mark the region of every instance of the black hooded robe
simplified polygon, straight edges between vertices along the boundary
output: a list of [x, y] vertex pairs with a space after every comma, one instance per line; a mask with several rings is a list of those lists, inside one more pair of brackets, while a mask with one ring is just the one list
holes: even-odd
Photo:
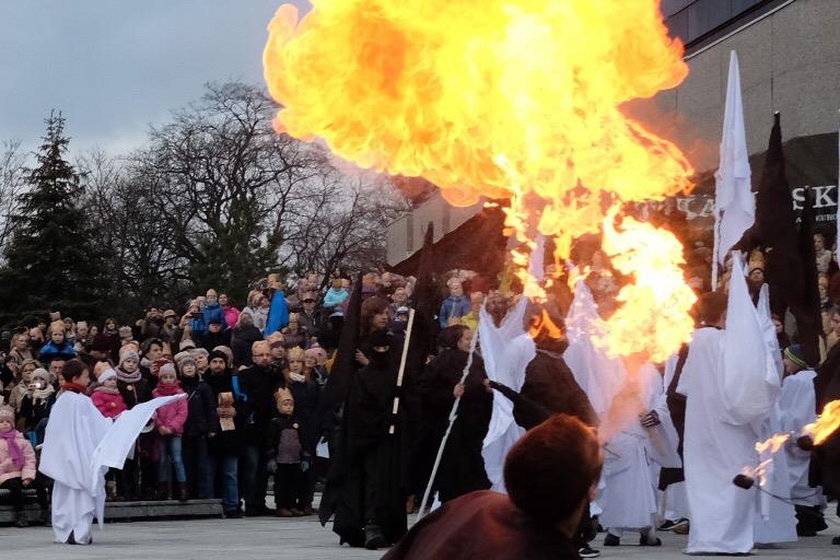
[[392, 420], [391, 412], [396, 389], [397, 369], [390, 359], [379, 360], [372, 358], [371, 363], [355, 372], [342, 413], [341, 424], [334, 447], [336, 453], [332, 461], [319, 513], [323, 525], [333, 516], [333, 531], [339, 535], [341, 542], [358, 548], [365, 545], [365, 525], [378, 524], [388, 544], [397, 542], [407, 530], [405, 507], [406, 494], [402, 477], [401, 460], [403, 453], [401, 412], [395, 424], [395, 434], [388, 433]]

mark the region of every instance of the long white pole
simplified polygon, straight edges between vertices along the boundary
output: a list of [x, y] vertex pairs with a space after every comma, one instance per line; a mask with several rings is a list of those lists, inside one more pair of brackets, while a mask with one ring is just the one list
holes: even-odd
[[711, 285], [712, 291], [716, 291], [718, 285], [719, 267], [719, 259], [718, 255], [720, 242], [719, 237], [719, 224], [720, 214], [716, 207], [714, 213], [714, 238], [713, 255], [712, 270]]
[[[408, 349], [412, 333], [415, 314], [415, 310], [410, 307], [408, 321], [402, 351], [400, 365], [396, 385], [397, 393], [395, 396], [392, 407], [392, 418], [396, 418], [399, 410], [400, 399], [399, 394], [399, 390], [402, 386], [407, 358]], [[396, 429], [395, 422], [392, 420], [389, 430], [389, 434], [393, 435]]]
[[[456, 419], [461, 397], [457, 397], [452, 406], [449, 416], [449, 423], [445, 432], [438, 450], [428, 483], [425, 489], [418, 514], [418, 520], [424, 516], [435, 478], [441, 462], [443, 453], [454, 423]], [[460, 384], [464, 383], [470, 371], [478, 339], [478, 331], [477, 327], [471, 342], [466, 364], [461, 374]]]

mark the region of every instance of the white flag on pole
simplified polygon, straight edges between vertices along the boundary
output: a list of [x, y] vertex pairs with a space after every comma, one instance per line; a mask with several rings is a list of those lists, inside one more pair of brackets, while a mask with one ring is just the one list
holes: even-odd
[[716, 182], [715, 214], [718, 231], [718, 244], [715, 257], [719, 263], [724, 263], [726, 254], [741, 238], [746, 230], [755, 223], [755, 197], [751, 190], [751, 175], [746, 142], [738, 60], [735, 50], [731, 51], [722, 140], [720, 146], [720, 165], [715, 175]]
[[840, 264], [840, 130], [838, 130], [838, 173], [836, 190], [837, 196], [837, 209], [836, 218], [837, 236], [835, 240], [836, 261]]

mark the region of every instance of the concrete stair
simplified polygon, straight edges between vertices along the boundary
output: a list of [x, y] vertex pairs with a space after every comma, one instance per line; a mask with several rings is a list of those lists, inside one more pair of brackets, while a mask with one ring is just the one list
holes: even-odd
[[[184, 502], [173, 500], [135, 501], [106, 502], [105, 515], [106, 522], [130, 520], [134, 521], [165, 518], [183, 518], [222, 517], [222, 508], [221, 501], [217, 499], [191, 500]], [[9, 490], [0, 490], [0, 525], [15, 523], [15, 515], [12, 506], [8, 504]], [[27, 499], [26, 512], [27, 518], [31, 523], [38, 519], [39, 513], [35, 491], [27, 489], [25, 493]]]

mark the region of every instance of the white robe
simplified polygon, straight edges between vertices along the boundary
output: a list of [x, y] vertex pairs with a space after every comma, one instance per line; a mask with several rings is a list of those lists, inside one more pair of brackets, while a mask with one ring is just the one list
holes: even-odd
[[52, 523], [56, 542], [66, 543], [72, 533], [77, 544], [88, 544], [91, 540], [91, 528], [95, 516], [102, 530], [104, 522], [105, 486], [104, 477], [109, 468], [121, 468], [133, 444], [143, 427], [157, 408], [184, 396], [180, 395], [157, 398], [126, 411], [115, 422], [103, 416], [87, 396], [65, 391], [60, 395], [51, 411], [45, 434], [39, 470], [54, 481], [52, 500]]
[[[482, 353], [488, 378], [519, 391], [524, 383], [526, 367], [536, 355], [536, 348], [532, 338], [525, 331], [523, 320], [529, 301], [523, 296], [498, 328], [482, 306], [480, 313], [479, 332]], [[513, 402], [494, 391], [491, 419], [483, 444], [482, 454], [487, 475], [494, 491], [505, 492], [503, 473], [504, 460], [509, 450], [526, 431], [513, 420]]]
[[[785, 452], [772, 453], [768, 450], [760, 455], [759, 460], [766, 463], [764, 478], [765, 482], [762, 488], [766, 492], [758, 492], [757, 497], [758, 514], [755, 518], [754, 539], [756, 543], [766, 544], [792, 542], [797, 542], [795, 509], [791, 504], [773, 497], [769, 493], [790, 501], [791, 489], [788, 460]], [[760, 439], [763, 441], [777, 434], [785, 432], [783, 421], [784, 414], [777, 402], [764, 425]], [[762, 484], [759, 479], [755, 484]]]
[[[800, 434], [805, 426], [816, 421], [816, 398], [814, 384], [816, 372], [808, 370], [804, 370], [784, 378], [779, 404], [782, 414], [782, 431]], [[787, 459], [791, 498], [794, 504], [808, 507], [822, 505], [823, 501], [821, 489], [809, 486], [809, 471], [811, 452], [800, 450], [793, 441], [785, 447], [785, 455]]]
[[[604, 455], [604, 488], [600, 491], [597, 501], [603, 512], [600, 517], [600, 522], [604, 527], [638, 529], [649, 527], [658, 511], [656, 474], [659, 467], [677, 467], [681, 464], [676, 451], [677, 436], [671, 424], [663, 393], [663, 380], [656, 368], [646, 363], [639, 371], [640, 400], [645, 412], [655, 410], [664, 422], [652, 428], [641, 427], [636, 411], [628, 411], [629, 415], [622, 423], [623, 429], [612, 437], [606, 447]], [[672, 433], [668, 433], [669, 425]]]
[[729, 417], [721, 395], [721, 380], [723, 372], [724, 331], [711, 328], [701, 328], [695, 332], [678, 386], [677, 391], [687, 397], [684, 439], [684, 469], [691, 524], [687, 553], [706, 552], [747, 553], [753, 548], [753, 523], [755, 507], [755, 489], [745, 490], [735, 486], [731, 480], [746, 466], [755, 466], [757, 458], [754, 447], [758, 437], [750, 424], [733, 424], [724, 420]]

